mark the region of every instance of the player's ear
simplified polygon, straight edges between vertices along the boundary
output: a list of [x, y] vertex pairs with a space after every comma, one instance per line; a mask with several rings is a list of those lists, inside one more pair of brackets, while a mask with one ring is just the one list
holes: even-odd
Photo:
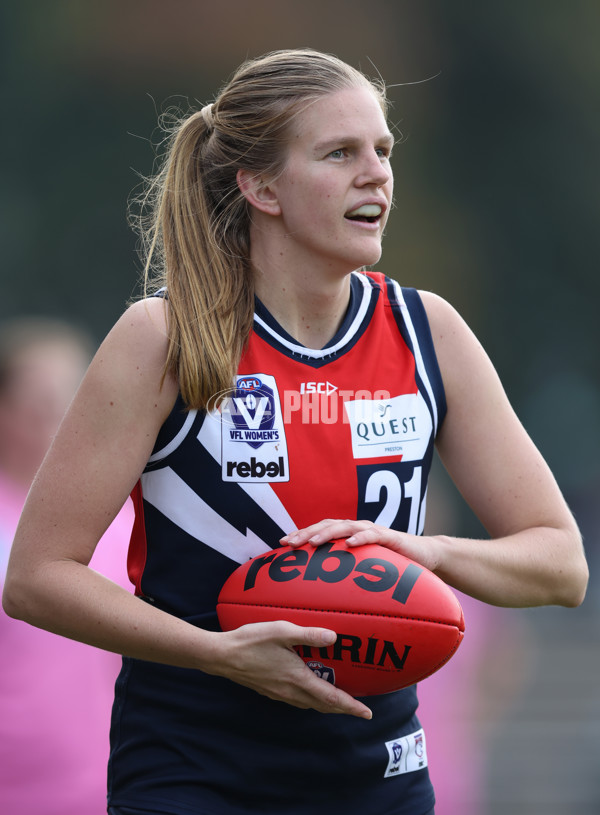
[[260, 211], [270, 215], [276, 216], [281, 214], [281, 210], [275, 190], [262, 176], [245, 169], [241, 169], [237, 171], [236, 179], [239, 189], [250, 204]]

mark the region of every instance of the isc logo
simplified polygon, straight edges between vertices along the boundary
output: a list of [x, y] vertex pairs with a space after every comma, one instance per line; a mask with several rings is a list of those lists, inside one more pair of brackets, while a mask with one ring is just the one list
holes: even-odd
[[319, 393], [328, 395], [338, 390], [336, 386], [328, 382], [305, 382], [300, 384], [300, 394], [306, 394]]
[[368, 557], [360, 560], [352, 552], [344, 550], [331, 551], [334, 541], [315, 548], [311, 554], [305, 548], [277, 554], [277, 551], [254, 559], [245, 576], [244, 592], [254, 588], [258, 574], [262, 568], [268, 565], [268, 578], [275, 582], [286, 582], [296, 580], [316, 581], [320, 580], [327, 583], [337, 583], [346, 579], [354, 572], [353, 582], [361, 589], [368, 592], [380, 592], [393, 590], [391, 596], [398, 603], [405, 604], [423, 569], [415, 564], [408, 564], [402, 574], [394, 563], [378, 557]]

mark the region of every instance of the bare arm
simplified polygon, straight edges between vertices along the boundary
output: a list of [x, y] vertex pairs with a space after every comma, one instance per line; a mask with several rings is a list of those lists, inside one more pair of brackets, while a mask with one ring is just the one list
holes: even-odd
[[[366, 706], [314, 675], [291, 649], [294, 644], [324, 645], [332, 641], [331, 632], [280, 623], [246, 626], [227, 634], [205, 631], [149, 605], [87, 567], [95, 547], [137, 481], [152, 450], [158, 431], [175, 402], [178, 387], [170, 377], [160, 386], [167, 346], [165, 304], [158, 299], [136, 304], [122, 316], [99, 349], [31, 489], [13, 544], [3, 597], [4, 608], [8, 614], [64, 636], [125, 655], [225, 675], [262, 693], [300, 707], [369, 716]], [[275, 663], [282, 670], [272, 671]]]
[[482, 347], [459, 315], [443, 299], [428, 293], [421, 293], [429, 319], [446, 392], [448, 411], [438, 438], [438, 452], [455, 484], [490, 534], [492, 540], [470, 540], [440, 536], [416, 537], [386, 529], [365, 521], [325, 521], [295, 533], [293, 543], [302, 543], [309, 539], [317, 543], [337, 537], [350, 536], [349, 542], [356, 545], [375, 541], [403, 552], [434, 571], [450, 585], [487, 603], [514, 607], [553, 604], [575, 606], [582, 602], [587, 584], [588, 574], [582, 543], [576, 524], [546, 463], [514, 413], [494, 368]]
[[481, 541], [441, 538], [438, 574], [458, 588], [494, 604], [519, 606], [548, 604], [577, 605], [583, 601], [588, 574], [579, 531], [549, 468], [513, 411], [495, 370], [482, 347], [459, 315], [442, 299], [430, 294], [422, 294], [429, 317], [448, 400], [448, 413], [438, 440], [438, 452], [451, 477], [493, 539]]

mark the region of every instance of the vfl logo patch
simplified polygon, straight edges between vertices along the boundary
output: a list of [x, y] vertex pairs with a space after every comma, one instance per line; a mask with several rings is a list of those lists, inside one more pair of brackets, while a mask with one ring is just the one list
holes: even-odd
[[422, 729], [410, 734], [385, 743], [388, 754], [388, 765], [383, 777], [387, 778], [424, 769], [427, 765], [427, 760], [424, 731]]
[[245, 442], [256, 450], [266, 441], [278, 441], [278, 431], [273, 429], [275, 418], [275, 403], [273, 390], [256, 377], [245, 377], [237, 379], [236, 388], [228, 401], [229, 416], [236, 430], [232, 434], [233, 440]]
[[261, 373], [241, 376], [236, 379], [235, 387], [222, 398], [220, 409], [222, 460], [222, 480], [240, 483], [257, 483], [289, 480], [289, 464], [282, 412], [275, 377]]

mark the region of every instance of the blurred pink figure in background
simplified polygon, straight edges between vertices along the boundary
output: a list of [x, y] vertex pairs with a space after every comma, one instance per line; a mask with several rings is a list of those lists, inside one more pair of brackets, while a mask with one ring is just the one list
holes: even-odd
[[[436, 673], [419, 683], [419, 718], [425, 730], [429, 769], [436, 794], [435, 815], [489, 815], [491, 804], [489, 782], [491, 743], [495, 723], [501, 720], [527, 686], [531, 668], [529, 630], [522, 617], [513, 609], [494, 607], [454, 590], [463, 609], [465, 620], [465, 636], [455, 656]], [[438, 468], [433, 470], [429, 488], [426, 534], [456, 534], [458, 526], [457, 503], [452, 499], [450, 490], [455, 490]]]
[[[120, 657], [46, 632], [10, 618], [0, 608], [0, 644], [2, 656], [0, 675], [0, 812], [10, 815], [99, 815], [106, 812], [106, 766], [109, 750], [108, 739], [114, 682], [120, 667]], [[27, 491], [89, 361], [91, 347], [88, 338], [67, 324], [51, 320], [27, 319], [0, 325], [0, 591], [4, 582], [10, 548]], [[107, 531], [92, 561], [93, 568], [127, 587], [126, 552], [134, 513], [128, 502]]]

